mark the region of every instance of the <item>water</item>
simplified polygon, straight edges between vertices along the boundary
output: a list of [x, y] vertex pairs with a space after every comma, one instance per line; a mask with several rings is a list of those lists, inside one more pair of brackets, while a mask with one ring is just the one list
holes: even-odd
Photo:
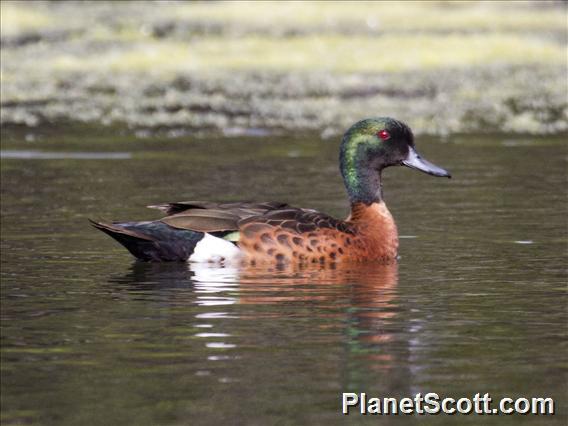
[[224, 268], [178, 264], [139, 264], [111, 239], [87, 226], [87, 218], [148, 219], [159, 217], [159, 212], [145, 209], [145, 205], [188, 199], [235, 200], [280, 200], [342, 216], [348, 211], [337, 167], [337, 141], [312, 138], [285, 138], [142, 140], [96, 133], [27, 137], [14, 132], [3, 136], [3, 149], [10, 151], [2, 161], [2, 424], [106, 425], [307, 424], [382, 423], [480, 424], [479, 416], [376, 417], [339, 414], [341, 391], [366, 392], [372, 396], [412, 396], [419, 391], [457, 397], [489, 392], [493, 398], [547, 396], [555, 398], [558, 414], [549, 418], [530, 416], [483, 416], [481, 422], [566, 424], [567, 239], [566, 146], [561, 140], [493, 137], [418, 141], [422, 155], [453, 173], [453, 180], [433, 178], [402, 167], [385, 172], [385, 197], [400, 229], [402, 258], [397, 266], [368, 264], [349, 267], [293, 269]]

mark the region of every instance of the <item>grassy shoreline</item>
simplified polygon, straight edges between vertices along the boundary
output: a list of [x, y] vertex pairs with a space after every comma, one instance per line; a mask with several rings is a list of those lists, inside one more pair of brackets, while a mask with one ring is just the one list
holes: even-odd
[[562, 134], [568, 131], [565, 4], [529, 2], [497, 2], [463, 3], [451, 2], [379, 3], [312, 2], [281, 4], [262, 2], [173, 3], [160, 7], [153, 3], [112, 2], [2, 2], [1, 125], [22, 125], [31, 127], [68, 122], [126, 126], [140, 136], [159, 133], [174, 136], [183, 133], [234, 135], [304, 132], [318, 132], [323, 138], [337, 135], [352, 122], [366, 116], [391, 115], [409, 122], [418, 134], [444, 135], [462, 133]]

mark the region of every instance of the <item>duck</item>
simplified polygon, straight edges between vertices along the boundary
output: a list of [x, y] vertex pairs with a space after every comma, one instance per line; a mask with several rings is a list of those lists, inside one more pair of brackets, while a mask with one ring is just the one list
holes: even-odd
[[147, 206], [164, 212], [164, 217], [154, 221], [106, 222], [89, 220], [95, 228], [107, 234], [121, 244], [138, 260], [149, 262], [185, 262], [246, 263], [254, 265], [258, 263], [283, 264], [327, 263], [378, 261], [384, 263], [397, 262], [399, 242], [397, 226], [383, 199], [381, 172], [390, 166], [405, 166], [433, 176], [451, 178], [448, 171], [429, 162], [417, 152], [412, 130], [404, 122], [388, 117], [377, 117], [359, 120], [344, 133], [339, 150], [339, 166], [351, 207], [350, 213], [346, 219], [338, 219], [313, 209], [294, 207], [284, 202], [256, 202], [252, 201], [234, 202], [183, 201]]

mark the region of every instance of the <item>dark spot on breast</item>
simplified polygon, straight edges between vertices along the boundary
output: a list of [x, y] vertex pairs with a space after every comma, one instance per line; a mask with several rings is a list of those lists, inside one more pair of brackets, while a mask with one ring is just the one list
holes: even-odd
[[347, 237], [345, 240], [345, 244], [348, 245], [352, 244], [351, 243], [351, 238]]
[[302, 246], [303, 244], [303, 240], [299, 237], [293, 237], [292, 242], [296, 245]]
[[245, 226], [242, 230], [243, 234], [248, 238], [252, 238], [258, 233], [265, 229], [264, 225], [260, 224], [252, 224]]
[[267, 252], [268, 255], [273, 255], [276, 251], [276, 249], [274, 248], [270, 248]]
[[260, 238], [263, 243], [271, 244], [275, 243], [274, 242], [270, 234], [267, 233], [263, 233]]
[[325, 261], [325, 257], [323, 256], [322, 256], [319, 258], [319, 262], [322, 263], [326, 262]]
[[282, 244], [287, 246], [290, 247], [290, 242], [288, 236], [284, 234], [281, 234], [277, 236], [277, 240]]
[[285, 255], [281, 253], [278, 253], [275, 257], [278, 262], [284, 262], [286, 259]]
[[336, 259], [336, 254], [335, 252], [331, 252], [329, 255], [330, 258], [332, 259]]
[[317, 245], [318, 241], [315, 239], [311, 239], [310, 241], [310, 245], [315, 246]]
[[355, 229], [352, 227], [348, 226], [345, 224], [344, 224], [341, 230], [346, 233], [353, 235], [355, 235]]
[[255, 243], [253, 246], [253, 249], [256, 251], [262, 251], [262, 249], [259, 244]]
[[293, 251], [292, 254], [293, 257], [297, 257], [298, 256], [298, 252], [297, 251]]
[[332, 243], [331, 246], [332, 248], [336, 248], [337, 246], [337, 244], [336, 243]]
[[313, 252], [313, 249], [311, 247], [307, 247], [307, 251], [312, 252]]
[[345, 253], [344, 252], [344, 251], [340, 246], [338, 249], [338, 253], [341, 254]]

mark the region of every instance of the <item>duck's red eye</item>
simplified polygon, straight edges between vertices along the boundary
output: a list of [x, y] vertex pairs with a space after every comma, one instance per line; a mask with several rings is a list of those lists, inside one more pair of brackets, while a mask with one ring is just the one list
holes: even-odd
[[386, 140], [390, 139], [391, 135], [390, 134], [387, 130], [382, 130], [377, 133], [377, 134], [382, 140]]

